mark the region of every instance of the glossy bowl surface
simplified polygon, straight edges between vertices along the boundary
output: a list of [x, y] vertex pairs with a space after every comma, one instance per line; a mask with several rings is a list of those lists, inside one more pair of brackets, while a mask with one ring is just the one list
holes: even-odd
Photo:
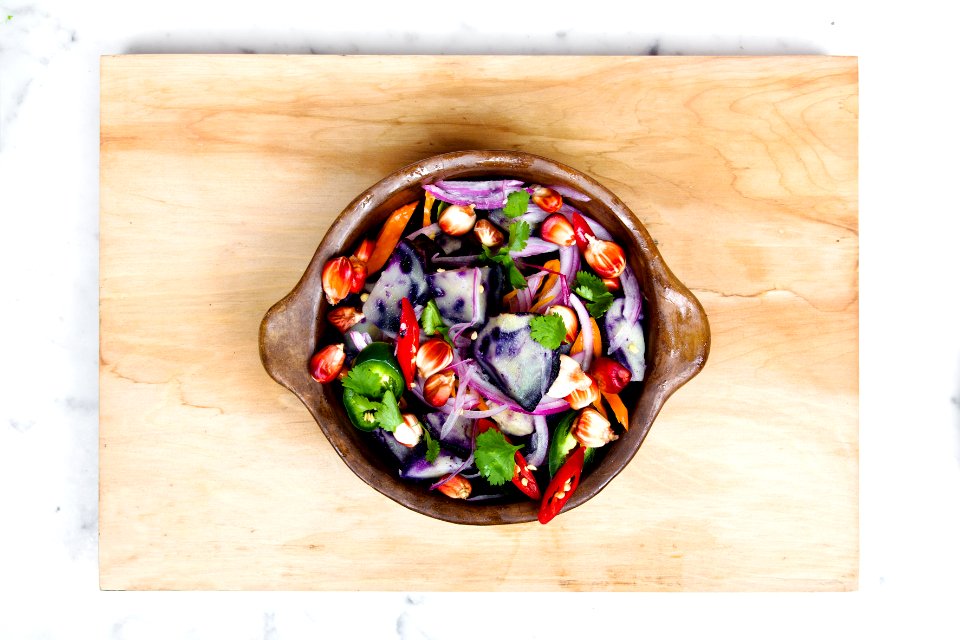
[[392, 500], [421, 514], [455, 523], [479, 525], [505, 524], [531, 521], [537, 518], [538, 504], [530, 500], [501, 506], [455, 500], [399, 479], [348, 420], [334, 385], [319, 385], [308, 375], [307, 364], [323, 331], [327, 307], [321, 290], [321, 268], [330, 259], [347, 252], [365, 236], [374, 236], [391, 211], [422, 195], [422, 185], [438, 180], [501, 176], [516, 178], [532, 183], [568, 186], [590, 197], [590, 202], [572, 204], [602, 224], [624, 248], [642, 289], [647, 358], [646, 378], [639, 392], [625, 399], [630, 413], [630, 429], [611, 445], [598, 466], [586, 474], [563, 511], [578, 507], [601, 491], [634, 457], [667, 398], [702, 369], [709, 353], [710, 337], [707, 317], [697, 298], [671, 273], [647, 231], [619, 198], [592, 178], [572, 168], [542, 157], [515, 151], [475, 150], [436, 155], [398, 170], [360, 194], [334, 221], [294, 290], [270, 308], [261, 323], [259, 342], [262, 363], [271, 377], [296, 395], [304, 403], [340, 457], [359, 478]]

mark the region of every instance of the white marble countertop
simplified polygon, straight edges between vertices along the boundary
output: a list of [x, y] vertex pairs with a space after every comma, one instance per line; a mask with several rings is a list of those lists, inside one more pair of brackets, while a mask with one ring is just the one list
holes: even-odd
[[[0, 253], [5, 367], [0, 374], [0, 638], [291, 638], [327, 636], [425, 638], [487, 636], [479, 617], [501, 611], [503, 627], [536, 638], [592, 632], [616, 624], [658, 635], [704, 635], [722, 629], [744, 636], [874, 635], [883, 631], [923, 638], [955, 636], [956, 572], [960, 565], [960, 303], [955, 282], [960, 266], [954, 149], [960, 144], [956, 97], [948, 91], [955, 77], [952, 22], [925, 1], [881, 12], [836, 2], [804, 2], [787, 9], [765, 1], [626, 8], [618, 2], [554, 3], [485, 2], [459, 11], [433, 3], [368, 2], [362, 11], [320, 3], [185, 2], [143, 3], [0, 0]], [[99, 591], [97, 582], [98, 128], [98, 57], [106, 53], [331, 53], [832, 54], [861, 56], [861, 590], [850, 594], [556, 594], [116, 593]], [[902, 238], [897, 222], [908, 217], [923, 235]], [[902, 330], [904, 313], [920, 329]]]

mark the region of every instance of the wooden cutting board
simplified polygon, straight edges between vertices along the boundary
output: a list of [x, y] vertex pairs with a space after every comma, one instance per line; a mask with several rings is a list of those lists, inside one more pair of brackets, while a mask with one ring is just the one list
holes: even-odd
[[[220, 56], [110, 56], [102, 59], [101, 138], [100, 573], [105, 589], [542, 590], [855, 590], [858, 573], [858, 370], [857, 63], [856, 58]], [[436, 153], [473, 148], [519, 149], [557, 159], [597, 178], [628, 204], [655, 237], [667, 263], [701, 300], [710, 318], [714, 343], [705, 371], [670, 399], [636, 458], [598, 497], [551, 523], [482, 528], [451, 525], [410, 512], [365, 486], [342, 464], [302, 404], [263, 372], [257, 350], [258, 324], [269, 306], [292, 289], [331, 221], [355, 195], [398, 167]]]

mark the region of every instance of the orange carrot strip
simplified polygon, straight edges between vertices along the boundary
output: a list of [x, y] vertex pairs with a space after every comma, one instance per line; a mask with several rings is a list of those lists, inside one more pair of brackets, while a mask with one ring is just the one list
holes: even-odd
[[608, 414], [603, 404], [602, 399], [599, 394], [596, 399], [592, 404], [601, 414], [605, 419], [609, 419]]
[[583, 330], [581, 329], [576, 338], [570, 351], [571, 356], [581, 352], [583, 349]]
[[367, 274], [372, 274], [380, 270], [393, 252], [400, 239], [404, 229], [409, 221], [418, 203], [414, 201], [395, 210], [386, 221], [376, 241], [375, 247], [367, 263]]
[[[541, 295], [551, 290], [559, 276], [553, 273], [549, 273], [547, 277], [545, 278], [541, 289], [540, 288]], [[531, 312], [539, 312], [544, 308], [550, 304], [554, 297], [552, 296], [546, 299], [536, 300], [531, 308]], [[554, 259], [544, 263], [544, 269], [554, 271], [559, 271], [560, 264], [558, 259]]]
[[431, 211], [436, 198], [431, 192], [426, 192], [424, 203], [422, 223], [422, 228], [431, 225]]
[[[591, 317], [590, 319], [591, 329], [593, 337], [593, 357], [600, 357], [602, 348], [600, 331], [595, 319]], [[583, 329], [581, 329], [570, 351], [570, 356], [583, 351]]]
[[608, 402], [617, 420], [625, 430], [629, 430], [629, 420], [628, 411], [618, 394], [602, 393], [603, 398]]

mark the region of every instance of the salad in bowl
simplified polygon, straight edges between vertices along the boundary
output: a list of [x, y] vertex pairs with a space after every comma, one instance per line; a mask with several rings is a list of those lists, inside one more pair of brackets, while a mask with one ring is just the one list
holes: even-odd
[[576, 494], [581, 481], [632, 424], [624, 397], [639, 395], [648, 365], [643, 292], [625, 251], [605, 226], [584, 212], [590, 197], [564, 184], [542, 184], [509, 176], [467, 178], [441, 179], [422, 184], [422, 192], [394, 208], [380, 228], [323, 264], [320, 280], [325, 300], [325, 327], [306, 366], [316, 383], [333, 389], [352, 425], [402, 481], [449, 499], [495, 505], [533, 500], [540, 523], [550, 522]]
[[266, 373], [301, 399], [341, 460], [360, 479], [382, 495], [415, 512], [452, 524], [495, 525], [545, 521], [583, 505], [604, 489], [633, 460], [667, 399], [705, 366], [710, 344], [708, 320], [698, 300], [669, 269], [648, 231], [616, 195], [589, 175], [549, 158], [514, 150], [465, 150], [428, 157], [395, 170], [356, 196], [330, 225], [296, 286], [268, 310], [259, 327], [259, 351]]

